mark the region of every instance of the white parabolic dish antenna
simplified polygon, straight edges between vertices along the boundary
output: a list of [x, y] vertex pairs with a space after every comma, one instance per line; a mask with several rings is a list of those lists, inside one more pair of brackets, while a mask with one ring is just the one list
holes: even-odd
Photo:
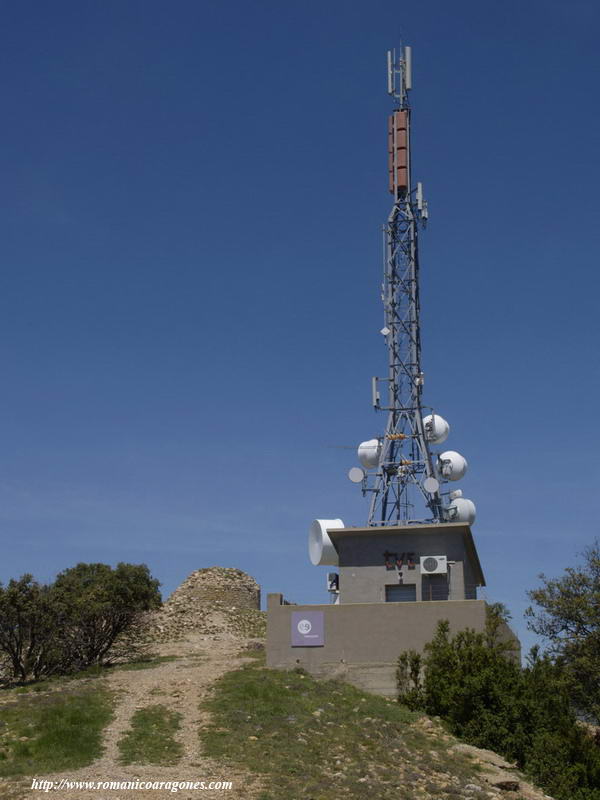
[[354, 483], [358, 483], [362, 482], [365, 477], [365, 472], [361, 468], [357, 467], [353, 467], [349, 470], [348, 475], [349, 479]]
[[450, 503], [449, 508], [451, 515], [451, 521], [456, 522], [464, 522], [471, 526], [474, 522], [476, 517], [476, 508], [474, 503], [469, 499], [461, 497], [457, 497]]
[[381, 443], [377, 438], [360, 443], [358, 447], [358, 460], [365, 469], [371, 469], [377, 467], [381, 451]]
[[309, 538], [308, 542], [309, 556], [312, 564], [316, 566], [321, 565], [338, 566], [338, 554], [327, 532], [328, 529], [340, 529], [345, 527], [343, 522], [340, 518], [331, 520], [317, 519], [312, 522], [309, 531]]
[[449, 423], [444, 418], [436, 414], [434, 415], [428, 415], [423, 418], [423, 423], [425, 430], [425, 434], [427, 441], [434, 445], [442, 444], [448, 437], [450, 429]]
[[445, 451], [439, 455], [440, 469], [443, 477], [448, 480], [453, 481], [459, 480], [464, 477], [468, 465], [466, 460], [462, 455], [455, 451]]
[[439, 489], [439, 483], [437, 479], [433, 477], [427, 477], [423, 483], [423, 487], [428, 493], [432, 494], [436, 493]]

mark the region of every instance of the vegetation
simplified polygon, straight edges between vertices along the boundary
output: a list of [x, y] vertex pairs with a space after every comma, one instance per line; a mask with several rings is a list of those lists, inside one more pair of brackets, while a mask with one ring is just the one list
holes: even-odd
[[177, 763], [182, 753], [182, 745], [174, 739], [174, 735], [180, 726], [181, 714], [170, 710], [163, 705], [151, 705], [136, 711], [132, 718], [130, 729], [118, 743], [119, 750], [121, 755], [121, 764], [139, 764], [172, 765]]
[[211, 724], [202, 730], [203, 748], [208, 755], [232, 765], [241, 765], [251, 772], [263, 776], [265, 788], [260, 800], [304, 800], [308, 797], [323, 800], [337, 800], [340, 796], [356, 800], [371, 796], [384, 800], [413, 800], [428, 792], [440, 800], [458, 797], [460, 788], [472, 780], [473, 766], [467, 759], [448, 750], [450, 742], [442, 731], [424, 733], [418, 724], [419, 716], [385, 698], [365, 693], [343, 682], [315, 680], [301, 670], [290, 672], [264, 669], [256, 662], [240, 670], [224, 674], [204, 706], [211, 712]]
[[[151, 669], [158, 666], [163, 663], [177, 660], [178, 656], [172, 655], [166, 656], [148, 655], [147, 657], [140, 659], [122, 663], [114, 664], [95, 665], [79, 671], [71, 676], [74, 679], [100, 677], [106, 676], [113, 671], [133, 671]], [[32, 688], [37, 688], [37, 685]]]
[[512, 760], [558, 800], [600, 800], [600, 750], [590, 736], [578, 723], [572, 706], [569, 681], [561, 667], [547, 655], [543, 656], [534, 648], [525, 669], [507, 655], [507, 649], [498, 636], [499, 614], [491, 613], [485, 633], [462, 631], [451, 638], [447, 621], [439, 623], [434, 639], [426, 647], [424, 658], [414, 652], [402, 654], [398, 666], [399, 701], [445, 720], [454, 734], [477, 746], [493, 750]]
[[79, 564], [60, 573], [51, 589], [53, 599], [67, 623], [65, 638], [68, 650], [75, 665], [84, 667], [94, 664], [111, 663], [122, 654], [123, 649], [129, 652], [134, 644], [141, 612], [160, 607], [159, 582], [151, 577], [147, 566], [119, 563], [115, 569], [105, 564]]
[[600, 720], [600, 646], [600, 545], [597, 540], [594, 545], [585, 550], [583, 564], [576, 568], [568, 568], [560, 579], [549, 579], [544, 575], [539, 576], [544, 586], [529, 592], [529, 597], [537, 605], [536, 609], [530, 607], [525, 614], [529, 617], [529, 627], [548, 641], [549, 651], [557, 662], [562, 666], [569, 681], [573, 699], [580, 711], [587, 713], [597, 724]]
[[0, 648], [5, 672], [17, 681], [25, 681], [31, 677], [36, 680], [60, 670], [63, 660], [62, 648], [57, 640], [57, 634], [60, 624], [60, 619], [52, 599], [49, 587], [38, 584], [29, 573], [16, 580], [11, 580], [5, 589], [0, 583]]
[[51, 692], [31, 694], [14, 694], [14, 699], [0, 706], [0, 776], [38, 775], [56, 771], [73, 770], [90, 763], [101, 755], [101, 739], [102, 731], [112, 717], [111, 697], [102, 686], [85, 686], [80, 684], [74, 689], [70, 687]]
[[59, 574], [55, 582], [49, 586], [40, 585], [29, 575], [10, 581], [6, 587], [0, 586], [0, 680], [22, 682], [84, 669], [93, 665], [109, 664], [124, 658], [140, 657], [143, 653], [143, 612], [160, 606], [159, 583], [150, 576], [147, 566], [121, 563], [114, 569], [107, 565], [82, 563]]

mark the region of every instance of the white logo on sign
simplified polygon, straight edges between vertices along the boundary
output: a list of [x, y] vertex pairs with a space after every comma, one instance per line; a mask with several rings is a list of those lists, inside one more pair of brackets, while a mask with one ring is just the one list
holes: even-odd
[[298, 631], [302, 634], [307, 634], [312, 630], [312, 625], [310, 621], [306, 619], [298, 621], [297, 627]]

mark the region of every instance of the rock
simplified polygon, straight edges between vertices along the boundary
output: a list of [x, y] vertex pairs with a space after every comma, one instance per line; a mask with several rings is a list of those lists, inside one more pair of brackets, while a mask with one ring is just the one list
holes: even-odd
[[474, 784], [466, 784], [464, 788], [465, 791], [471, 792], [475, 791], [478, 792], [482, 791], [482, 787], [479, 786]]
[[516, 765], [508, 762], [501, 756], [495, 752], [463, 743], [459, 743], [450, 748], [454, 751], [466, 754], [474, 757], [479, 760], [503, 769], [515, 769]]
[[500, 779], [502, 780], [494, 781], [491, 785], [504, 791], [518, 791], [520, 787], [519, 781], [512, 779]]

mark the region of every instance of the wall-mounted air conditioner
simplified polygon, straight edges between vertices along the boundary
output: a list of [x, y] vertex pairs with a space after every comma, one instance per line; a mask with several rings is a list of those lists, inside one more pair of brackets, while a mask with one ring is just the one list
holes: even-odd
[[420, 571], [422, 575], [445, 574], [448, 572], [447, 556], [424, 556], [420, 558]]

